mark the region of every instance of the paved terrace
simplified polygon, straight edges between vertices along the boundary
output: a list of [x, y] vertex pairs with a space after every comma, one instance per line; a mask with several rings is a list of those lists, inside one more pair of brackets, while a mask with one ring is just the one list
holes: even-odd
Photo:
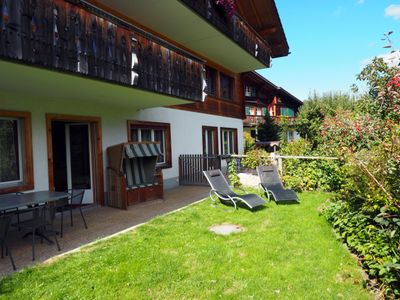
[[[181, 187], [165, 191], [164, 196], [164, 200], [157, 200], [141, 203], [131, 206], [126, 210], [115, 209], [110, 207], [90, 206], [83, 209], [88, 226], [88, 230], [84, 228], [83, 222], [79, 214], [79, 210], [74, 210], [74, 227], [70, 226], [69, 212], [64, 212], [64, 237], [59, 239], [61, 251], [57, 251], [56, 245], [49, 245], [45, 240], [42, 245], [39, 238], [36, 239], [36, 257], [35, 262], [32, 261], [31, 242], [31, 236], [22, 238], [25, 232], [20, 232], [15, 228], [11, 228], [9, 234], [9, 244], [17, 267], [17, 271], [25, 267], [33, 264], [42, 262], [54, 256], [67, 252], [83, 245], [104, 237], [114, 234], [120, 231], [141, 223], [145, 222], [157, 216], [183, 207], [189, 204], [202, 199], [208, 196], [209, 191], [209, 187], [180, 186]], [[0, 262], [0, 277], [13, 272], [9, 257], [4, 257]], [[60, 214], [56, 216], [55, 229], [60, 229]]]

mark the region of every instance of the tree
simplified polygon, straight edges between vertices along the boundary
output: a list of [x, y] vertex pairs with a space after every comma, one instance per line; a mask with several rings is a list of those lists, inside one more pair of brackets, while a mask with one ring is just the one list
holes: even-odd
[[328, 116], [333, 116], [338, 109], [347, 110], [353, 110], [355, 106], [354, 98], [350, 97], [349, 95], [338, 92], [330, 92], [321, 96], [316, 93], [308, 98], [300, 108], [295, 121], [295, 129], [300, 135], [311, 143], [312, 149], [316, 149], [321, 144], [321, 130], [324, 119]]
[[280, 128], [278, 124], [273, 120], [272, 119], [268, 113], [266, 113], [263, 123], [259, 125], [258, 129], [258, 133], [257, 137], [259, 141], [265, 142], [272, 141], [278, 141], [279, 139]]

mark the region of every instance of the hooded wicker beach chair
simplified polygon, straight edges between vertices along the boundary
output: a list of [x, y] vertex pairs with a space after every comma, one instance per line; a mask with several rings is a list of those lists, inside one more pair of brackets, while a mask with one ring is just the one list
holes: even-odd
[[210, 196], [216, 202], [215, 195], [219, 198], [221, 202], [227, 204], [232, 204], [237, 210], [238, 204], [243, 204], [251, 210], [262, 205], [266, 204], [266, 201], [257, 195], [255, 194], [249, 194], [239, 195], [234, 192], [229, 185], [227, 181], [223, 175], [220, 169], [214, 169], [216, 170], [203, 171], [206, 178], [211, 187]]
[[296, 194], [293, 190], [289, 189], [285, 189], [280, 179], [276, 166], [257, 166], [257, 172], [260, 179], [260, 187], [265, 193], [269, 201], [272, 196], [276, 203], [293, 202], [298, 202], [298, 198]]

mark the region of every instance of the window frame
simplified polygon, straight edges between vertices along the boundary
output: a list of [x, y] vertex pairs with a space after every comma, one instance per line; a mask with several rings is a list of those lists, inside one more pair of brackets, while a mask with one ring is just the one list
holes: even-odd
[[[157, 163], [157, 167], [164, 169], [168, 168], [172, 168], [172, 157], [171, 134], [170, 123], [153, 122], [149, 121], [128, 120], [128, 142], [132, 142], [132, 129], [141, 129], [160, 130], [164, 130], [165, 133], [164, 136], [165, 149], [164, 147], [165, 155], [165, 162]], [[154, 134], [152, 134], [153, 138], [154, 140]]]
[[34, 187], [33, 158], [32, 143], [32, 131], [31, 114], [30, 112], [16, 111], [10, 111], [0, 110], [0, 117], [8, 119], [15, 119], [19, 120], [18, 131], [18, 138], [20, 142], [20, 146], [18, 150], [19, 151], [21, 163], [19, 167], [21, 172], [20, 176], [21, 180], [11, 181], [0, 185], [0, 194], [5, 193], [13, 193], [23, 191], [32, 190]]
[[[234, 100], [234, 79], [233, 77], [226, 74], [227, 73], [219, 72], [219, 96], [221, 99], [230, 101]], [[228, 97], [224, 97], [222, 91], [222, 83], [223, 77], [227, 77], [225, 78], [229, 79], [230, 84], [229, 91], [229, 95]]]
[[[207, 91], [206, 89], [207, 96], [214, 97], [218, 97], [218, 87], [217, 83], [218, 79], [218, 71], [211, 67], [207, 66], [205, 67], [206, 73], [206, 77]], [[215, 89], [210, 90], [210, 85], [209, 83], [211, 79], [212, 79], [212, 84], [214, 88]], [[209, 75], [209, 74], [213, 74], [213, 77], [211, 78]]]
[[256, 98], [257, 96], [257, 88], [254, 86], [249, 85], [245, 85], [245, 87], [244, 91], [245, 97], [250, 98]]
[[[227, 155], [238, 154], [238, 129], [236, 128], [230, 128], [222, 127], [220, 128], [220, 132], [221, 140], [220, 138], [221, 144], [221, 154], [223, 155]], [[233, 132], [233, 139], [234, 144], [232, 148], [233, 148], [233, 153], [224, 153], [224, 137], [223, 132], [225, 131], [229, 131]]]
[[[219, 155], [218, 138], [218, 127], [210, 126], [202, 126], [202, 143], [203, 155]], [[206, 136], [205, 134], [207, 130], [208, 130], [212, 131], [214, 136], [213, 147], [214, 147], [215, 153], [211, 154], [206, 154], [205, 150], [206, 148]]]

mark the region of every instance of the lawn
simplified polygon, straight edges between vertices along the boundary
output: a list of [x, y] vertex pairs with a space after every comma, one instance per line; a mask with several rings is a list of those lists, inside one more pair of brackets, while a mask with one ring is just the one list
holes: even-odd
[[[212, 207], [208, 200], [169, 215], [159, 217], [135, 230], [105, 241], [100, 241], [78, 252], [48, 264], [26, 269], [2, 280], [0, 284], [0, 299], [189, 299], [213, 299], [217, 298], [240, 299], [371, 299], [371, 295], [364, 289], [361, 270], [342, 244], [335, 239], [330, 227], [316, 209], [329, 195], [317, 192], [300, 194], [301, 205], [276, 205], [270, 202], [265, 209], [253, 212], [243, 209], [228, 213], [225, 206]], [[231, 223], [243, 226], [244, 232], [226, 236], [218, 236], [208, 231], [209, 226], [221, 223]]]

